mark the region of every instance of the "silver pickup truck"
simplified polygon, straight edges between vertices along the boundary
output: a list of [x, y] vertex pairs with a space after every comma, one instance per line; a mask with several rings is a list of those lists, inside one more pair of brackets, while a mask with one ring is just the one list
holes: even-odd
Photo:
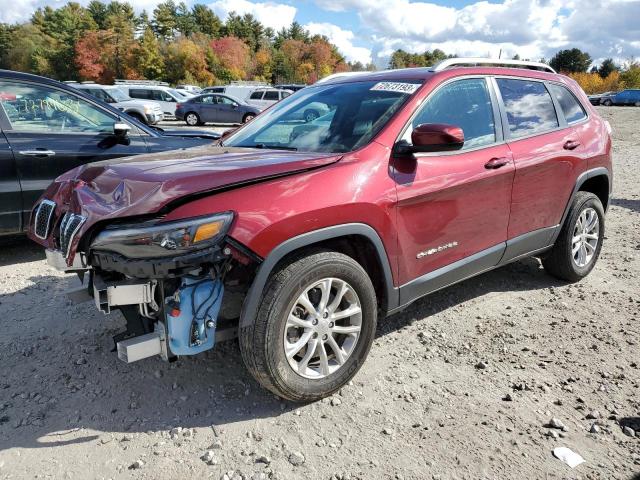
[[68, 82], [70, 86], [82, 91], [112, 105], [122, 111], [148, 125], [154, 125], [163, 120], [164, 116], [161, 106], [156, 102], [145, 100], [138, 100], [130, 98], [126, 93], [116, 86], [108, 86], [91, 83], [76, 83]]

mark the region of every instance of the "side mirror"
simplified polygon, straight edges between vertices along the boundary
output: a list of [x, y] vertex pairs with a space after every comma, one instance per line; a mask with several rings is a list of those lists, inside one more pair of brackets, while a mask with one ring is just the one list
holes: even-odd
[[131, 129], [131, 128], [128, 124], [124, 123], [115, 123], [113, 127], [114, 133], [117, 137], [126, 137]]
[[131, 128], [128, 124], [124, 123], [115, 123], [113, 127], [115, 139], [118, 144], [129, 145], [131, 141], [128, 135]]
[[447, 124], [421, 124], [414, 129], [411, 134], [411, 145], [405, 142], [396, 144], [396, 153], [409, 154], [423, 152], [438, 152], [458, 150], [464, 146], [464, 132], [460, 127]]

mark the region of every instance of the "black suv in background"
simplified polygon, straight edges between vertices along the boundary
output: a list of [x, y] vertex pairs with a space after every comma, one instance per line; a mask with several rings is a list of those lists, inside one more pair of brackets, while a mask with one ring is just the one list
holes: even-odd
[[0, 235], [15, 234], [26, 230], [31, 209], [46, 187], [59, 175], [81, 164], [119, 157], [191, 147], [208, 144], [217, 139], [220, 135], [203, 131], [178, 130], [173, 132], [147, 126], [104, 102], [60, 82], [24, 73], [0, 70]]

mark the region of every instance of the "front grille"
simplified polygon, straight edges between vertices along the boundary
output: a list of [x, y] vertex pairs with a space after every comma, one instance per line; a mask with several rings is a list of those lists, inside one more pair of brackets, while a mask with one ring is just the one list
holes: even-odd
[[48, 200], [43, 200], [37, 208], [35, 213], [34, 226], [34, 234], [39, 238], [45, 240], [48, 235], [52, 217], [56, 206], [55, 202]]
[[86, 220], [83, 216], [67, 212], [64, 216], [60, 224], [59, 239], [60, 247], [66, 259], [69, 255], [69, 251], [74, 238], [81, 226]]

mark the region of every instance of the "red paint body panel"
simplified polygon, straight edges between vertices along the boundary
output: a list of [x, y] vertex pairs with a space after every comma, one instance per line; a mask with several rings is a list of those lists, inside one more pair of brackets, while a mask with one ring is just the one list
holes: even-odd
[[[470, 152], [461, 152], [451, 155], [419, 157], [415, 171], [409, 174], [395, 173], [398, 195], [398, 216], [399, 244], [403, 253], [399, 267], [401, 284], [419, 276], [485, 249], [506, 241], [514, 170], [513, 161], [495, 171], [484, 167], [491, 158], [511, 157], [509, 149], [505, 144]], [[417, 254], [452, 242], [457, 242], [457, 246], [440, 252], [436, 255], [428, 255], [418, 259]]]
[[[594, 111], [583, 92], [567, 77], [536, 71], [507, 68], [454, 68], [435, 73], [420, 68], [358, 76], [358, 81], [380, 80], [395, 81], [422, 79], [424, 84], [391, 119], [370, 144], [354, 152], [338, 155], [269, 150], [230, 149], [214, 147], [174, 152], [80, 167], [58, 178], [43, 195], [61, 205], [57, 217], [66, 209], [89, 217], [77, 240], [98, 222], [154, 214], [176, 201], [184, 202], [166, 213], [163, 222], [230, 210], [236, 213], [229, 235], [264, 258], [278, 245], [297, 235], [333, 225], [362, 222], [374, 228], [382, 240], [392, 269], [394, 285], [401, 285], [431, 271], [528, 232], [559, 223], [578, 175], [587, 169], [602, 166], [611, 171], [611, 143], [605, 122]], [[471, 75], [507, 76], [539, 79], [563, 83], [575, 93], [589, 113], [589, 119], [579, 125], [532, 137], [472, 151], [419, 157], [416, 161], [392, 158], [391, 149], [414, 112], [437, 86], [452, 78]], [[459, 244], [435, 255], [416, 258], [420, 252], [452, 242]], [[484, 167], [494, 157], [508, 160], [501, 168]], [[581, 142], [574, 151], [561, 148], [568, 139]], [[31, 238], [51, 248], [55, 242]], [[189, 202], [188, 195], [199, 194]], [[349, 78], [334, 83], [355, 81]]]

